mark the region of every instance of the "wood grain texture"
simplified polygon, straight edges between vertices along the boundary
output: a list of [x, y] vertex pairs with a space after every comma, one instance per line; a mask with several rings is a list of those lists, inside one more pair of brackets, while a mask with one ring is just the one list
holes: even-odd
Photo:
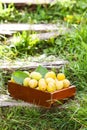
[[0, 107], [7, 107], [11, 106], [9, 107], [18, 106], [23, 106], [21, 107], [25, 106], [32, 107], [37, 107], [35, 105], [22, 101], [13, 99], [11, 96], [4, 94], [0, 94]]
[[8, 24], [0, 24], [0, 32], [3, 31], [24, 31], [22, 30], [29, 31], [27, 30], [36, 31], [52, 31], [56, 30], [54, 31], [61, 29], [61, 30], [65, 30], [67, 28], [63, 26], [65, 25], [57, 24], [29, 24], [25, 23], [27, 24], [19, 23], [21, 24], [16, 23], [10, 24], [12, 23]]
[[23, 61], [23, 63], [21, 62], [16, 65], [13, 65], [9, 63], [7, 65], [6, 63], [1, 65], [0, 68], [0, 70], [10, 71], [11, 72], [17, 70], [27, 70], [36, 68], [40, 65], [41, 65], [49, 69], [56, 68], [58, 69], [59, 68], [69, 63], [67, 62], [69, 61], [60, 60], [59, 61], [53, 62], [47, 62], [49, 63], [45, 62], [40, 63], [38, 62], [30, 62], [26, 64], [25, 65]]
[[[21, 100], [16, 100], [12, 97], [8, 95], [10, 94], [5, 95], [7, 94], [1, 94], [0, 97], [0, 107], [11, 107], [20, 106], [25, 107], [23, 106], [32, 107], [39, 107], [36, 105], [32, 104], [28, 102], [28, 103]], [[53, 99], [54, 97], [53, 101], [50, 101], [53, 103], [52, 106], [56, 106], [57, 108], [57, 106], [61, 108], [63, 106], [60, 106], [64, 104], [62, 103], [65, 103], [67, 100], [68, 99], [64, 100], [59, 100], [61, 101], [61, 105], [59, 102], [59, 104], [55, 101], [57, 101], [57, 98], [60, 98], [58, 96], [62, 97], [61, 96], [63, 95], [57, 94], [55, 92]], [[72, 87], [74, 88], [72, 88], [74, 93], [72, 93], [72, 96], [70, 98], [74, 97], [75, 95], [76, 88]], [[71, 91], [71, 90], [70, 89], [70, 91]], [[65, 95], [65, 94], [64, 93], [64, 95]], [[64, 107], [65, 107], [65, 106], [64, 105]]]
[[62, 100], [66, 98], [69, 98], [75, 95], [76, 91], [76, 87], [74, 86], [70, 86], [70, 87], [59, 90], [56, 91], [52, 93], [46, 92], [44, 92], [40, 90], [34, 89], [29, 87], [25, 87], [21, 85], [15, 83], [9, 82], [8, 83], [8, 90], [10, 94], [13, 98], [22, 100], [36, 105], [50, 108], [53, 103], [58, 100]]

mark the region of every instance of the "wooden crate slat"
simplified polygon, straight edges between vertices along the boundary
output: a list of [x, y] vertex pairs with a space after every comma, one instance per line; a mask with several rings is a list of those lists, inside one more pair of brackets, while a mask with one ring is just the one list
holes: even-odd
[[22, 4], [49, 4], [55, 0], [1, 0], [0, 2], [10, 4], [8, 3], [13, 3], [17, 4], [21, 3]]

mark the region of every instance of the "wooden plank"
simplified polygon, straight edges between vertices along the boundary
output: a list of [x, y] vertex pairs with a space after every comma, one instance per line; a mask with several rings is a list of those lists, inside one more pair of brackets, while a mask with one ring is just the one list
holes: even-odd
[[6, 35], [10, 36], [15, 33], [14, 31], [4, 30], [0, 30], [0, 34], [2, 35]]
[[10, 4], [8, 3], [13, 3], [17, 4], [21, 3], [22, 4], [49, 4], [53, 2], [55, 0], [0, 0], [0, 2]]
[[34, 31], [46, 31], [44, 32], [49, 31], [56, 31], [60, 29], [65, 29], [67, 28], [62, 25], [58, 24], [19, 24], [13, 23], [15, 24], [0, 24], [0, 32], [11, 31], [24, 31], [22, 30], [29, 31], [27, 30]]
[[9, 107], [18, 106], [26, 106], [31, 107], [35, 107], [37, 106], [23, 101], [17, 100], [15, 100], [7, 94], [8, 95], [2, 94], [0, 96], [0, 107], [6, 107], [11, 106]]
[[40, 40], [44, 40], [52, 38], [55, 38], [60, 35], [64, 35], [66, 32], [66, 30], [61, 31], [60, 29], [59, 31], [51, 32], [44, 33], [36, 34], [32, 34], [31, 37], [33, 37], [35, 40], [35, 38], [39, 38]]
[[44, 62], [40, 63], [36, 62], [29, 62], [27, 63], [26, 61], [26, 65], [24, 62], [16, 62], [16, 64], [6, 63], [7, 62], [3, 63], [2, 64], [1, 66], [0, 64], [0, 70], [10, 71], [11, 72], [19, 69], [20, 70], [25, 70], [34, 69], [40, 65], [41, 65], [49, 69], [56, 68], [58, 69], [59, 68], [65, 65], [66, 64], [68, 64], [68, 61], [60, 60], [59, 61], [51, 62]]
[[[55, 38], [60, 35], [64, 35], [66, 32], [66, 30], [61, 31], [49, 32], [44, 33], [32, 34], [30, 35], [33, 40], [37, 38], [39, 38], [39, 40], [46, 40], [51, 38]], [[10, 37], [6, 42], [7, 43], [9, 43], [7, 44], [14, 42], [12, 43], [19, 41], [21, 39], [18, 37]], [[5, 35], [13, 36], [12, 35], [9, 31], [9, 33], [5, 33]], [[4, 34], [4, 33], [3, 32], [3, 34]]]
[[[19, 28], [16, 29], [16, 25], [17, 27], [16, 23], [15, 25], [11, 24], [10, 25], [6, 24], [1, 24], [0, 27], [0, 34], [3, 35], [11, 36], [18, 31], [25, 31], [23, 30], [28, 31], [35, 31], [33, 32], [39, 31], [35, 34], [30, 34], [33, 39], [38, 38], [41, 40], [49, 39], [50, 38], [54, 38], [60, 35], [63, 35], [67, 32], [69, 32], [69, 29], [63, 26], [61, 26], [53, 24], [48, 25], [50, 24], [43, 25], [45, 24], [40, 24], [36, 25], [38, 24], [34, 25], [23, 24], [21, 25], [23, 26], [19, 25]], [[13, 40], [14, 40], [14, 38], [11, 38], [7, 41], [10, 42]], [[15, 41], [17, 39], [19, 38], [15, 38]], [[43, 32], [44, 30], [44, 34]]]

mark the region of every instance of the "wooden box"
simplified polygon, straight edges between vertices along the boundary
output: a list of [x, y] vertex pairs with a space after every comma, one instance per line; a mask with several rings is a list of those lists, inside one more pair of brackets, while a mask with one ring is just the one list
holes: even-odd
[[52, 93], [46, 92], [44, 92], [40, 90], [34, 89], [29, 87], [25, 87], [21, 85], [11, 82], [8, 82], [8, 92], [10, 93], [10, 97], [11, 96], [15, 99], [19, 99], [24, 101], [27, 102], [37, 105], [47, 107], [51, 107], [52, 104], [58, 100], [60, 101], [61, 100], [65, 100], [63, 99], [69, 98], [74, 96], [76, 92], [76, 87], [74, 86], [70, 86], [69, 88], [65, 88], [60, 90], [58, 90]]

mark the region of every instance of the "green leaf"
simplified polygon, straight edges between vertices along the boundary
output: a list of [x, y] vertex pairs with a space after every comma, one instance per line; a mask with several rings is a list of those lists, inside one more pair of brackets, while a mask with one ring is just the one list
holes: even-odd
[[42, 76], [43, 78], [48, 71], [47, 68], [43, 67], [44, 66], [39, 65], [36, 69], [35, 71], [40, 73]]
[[22, 85], [23, 84], [23, 80], [27, 77], [28, 77], [30, 76], [26, 73], [21, 71], [15, 71], [12, 75], [13, 78], [15, 82]]

